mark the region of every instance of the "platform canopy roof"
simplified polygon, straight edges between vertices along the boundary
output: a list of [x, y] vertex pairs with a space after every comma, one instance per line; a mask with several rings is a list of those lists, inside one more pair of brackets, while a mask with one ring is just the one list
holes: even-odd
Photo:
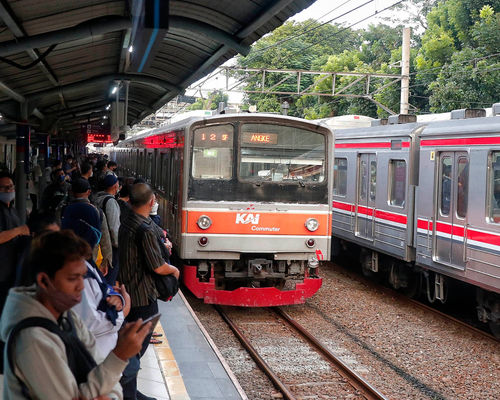
[[0, 0], [0, 110], [5, 125], [0, 126], [0, 135], [12, 134], [12, 124], [6, 123], [28, 121], [38, 132], [71, 134], [80, 130], [80, 124], [100, 120], [106, 112], [106, 106], [116, 99], [111, 90], [117, 84], [121, 85], [119, 97], [123, 100], [128, 85], [127, 125], [133, 125], [181, 93], [187, 87], [237, 54], [247, 54], [252, 43], [282, 24], [290, 17], [311, 5], [316, 0], [198, 0], [178, 1], [156, 0], [42, 0]]

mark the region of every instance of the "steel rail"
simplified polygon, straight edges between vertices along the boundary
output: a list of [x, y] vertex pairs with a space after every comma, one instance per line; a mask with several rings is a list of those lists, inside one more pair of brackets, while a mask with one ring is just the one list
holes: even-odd
[[366, 399], [386, 400], [387, 398], [383, 394], [378, 391], [368, 382], [350, 368], [340, 359], [333, 354], [328, 348], [296, 321], [289, 316], [286, 312], [279, 308], [273, 307], [272, 310], [283, 319], [298, 332], [303, 338], [325, 356], [328, 361], [335, 365], [340, 375], [344, 377], [354, 389], [362, 393]]
[[298, 400], [298, 398], [294, 396], [289, 387], [275, 374], [271, 368], [258, 353], [245, 336], [222, 309], [219, 305], [214, 307], [228, 325], [238, 339], [259, 367], [269, 378], [273, 384], [282, 394], [284, 399], [289, 400]]

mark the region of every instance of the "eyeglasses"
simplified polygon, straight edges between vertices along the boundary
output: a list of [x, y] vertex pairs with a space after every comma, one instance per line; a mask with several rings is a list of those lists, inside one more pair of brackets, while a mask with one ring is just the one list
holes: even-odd
[[0, 191], [12, 191], [10, 190], [14, 189], [14, 185], [12, 184], [8, 185], [1, 185], [0, 187]]

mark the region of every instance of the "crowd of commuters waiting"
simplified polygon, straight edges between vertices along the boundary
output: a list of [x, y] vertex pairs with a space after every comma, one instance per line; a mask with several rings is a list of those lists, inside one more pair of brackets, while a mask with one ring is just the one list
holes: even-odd
[[137, 391], [137, 375], [140, 368], [140, 359], [150, 343], [160, 339], [154, 339], [151, 324], [142, 322], [158, 312], [157, 293], [154, 281], [155, 275], [169, 275], [177, 281], [180, 272], [169, 261], [171, 245], [157, 215], [158, 203], [154, 192], [143, 180], [117, 177], [117, 163], [97, 155], [91, 155], [77, 160], [68, 155], [64, 161], [52, 160], [50, 167], [43, 169], [34, 160], [29, 189], [31, 208], [26, 224], [22, 224], [14, 207], [15, 191], [14, 180], [7, 170], [0, 173], [0, 334], [3, 356], [4, 399], [128, 399], [153, 399]]

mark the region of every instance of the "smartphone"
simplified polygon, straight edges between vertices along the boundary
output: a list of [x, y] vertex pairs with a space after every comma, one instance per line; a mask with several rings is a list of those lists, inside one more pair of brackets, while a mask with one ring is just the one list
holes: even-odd
[[143, 321], [143, 324], [141, 325], [141, 329], [149, 322], [153, 323], [151, 325], [150, 331], [153, 331], [155, 327], [161, 316], [161, 313], [158, 313], [150, 317]]

